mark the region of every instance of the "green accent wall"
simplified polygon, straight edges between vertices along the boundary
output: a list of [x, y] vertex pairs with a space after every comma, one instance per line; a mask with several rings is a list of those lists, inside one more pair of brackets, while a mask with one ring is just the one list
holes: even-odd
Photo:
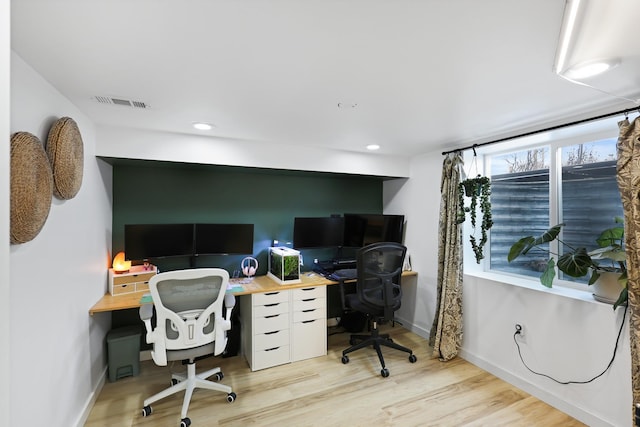
[[[283, 242], [292, 241], [294, 217], [324, 216], [347, 213], [382, 213], [383, 178], [310, 172], [306, 172], [160, 162], [119, 160], [113, 163], [113, 213], [112, 246], [114, 254], [124, 249], [124, 224], [142, 223], [254, 223], [254, 255], [259, 261], [258, 274], [266, 274], [268, 248], [274, 238]], [[230, 255], [226, 256], [199, 256], [194, 261], [194, 267], [219, 267], [227, 269], [230, 274], [239, 269], [243, 256]], [[191, 261], [187, 256], [154, 260], [161, 271], [191, 267]], [[333, 253], [313, 251], [301, 251], [305, 264], [302, 271], [311, 269], [313, 258], [329, 259]]]

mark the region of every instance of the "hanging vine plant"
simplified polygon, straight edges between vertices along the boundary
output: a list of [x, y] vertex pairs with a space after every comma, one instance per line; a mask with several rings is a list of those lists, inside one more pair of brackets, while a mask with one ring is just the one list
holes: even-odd
[[[493, 225], [490, 200], [491, 190], [491, 183], [488, 177], [478, 175], [474, 178], [467, 179], [459, 183], [458, 188], [459, 205], [458, 218], [458, 225], [464, 222], [468, 213], [474, 230], [470, 237], [470, 241], [475, 257], [477, 264], [484, 258], [483, 252], [483, 248], [488, 239], [487, 232]], [[478, 205], [482, 214], [482, 220], [480, 224], [481, 234], [479, 242], [475, 235]], [[470, 198], [470, 202], [469, 206], [465, 206], [465, 197]]]

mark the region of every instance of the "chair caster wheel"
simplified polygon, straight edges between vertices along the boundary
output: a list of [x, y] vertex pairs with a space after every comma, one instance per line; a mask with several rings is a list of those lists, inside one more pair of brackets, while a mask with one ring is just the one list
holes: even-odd
[[345, 355], [343, 355], [341, 360], [343, 364], [345, 364], [349, 363], [349, 357]]
[[184, 418], [181, 420], [180, 427], [189, 427], [191, 424], [191, 420], [187, 417], [188, 418]]
[[231, 403], [235, 401], [237, 396], [234, 392], [232, 392], [227, 395], [227, 402]]
[[150, 405], [146, 405], [148, 406], [143, 407], [142, 412], [142, 416], [144, 417], [148, 416], [152, 414], [152, 409]]
[[383, 368], [381, 371], [381, 376], [385, 378], [389, 376], [389, 370], [387, 368]]
[[415, 363], [417, 360], [416, 356], [412, 354], [409, 356], [409, 360], [411, 363]]
[[220, 381], [224, 378], [224, 374], [221, 372], [219, 372], [214, 375], [215, 381]]

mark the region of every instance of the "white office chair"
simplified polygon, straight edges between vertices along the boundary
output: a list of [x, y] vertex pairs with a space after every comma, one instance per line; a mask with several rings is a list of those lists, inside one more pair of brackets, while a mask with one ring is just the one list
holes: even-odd
[[[236, 395], [229, 386], [206, 380], [210, 376], [215, 375], [217, 382], [224, 377], [219, 367], [196, 375], [195, 359], [212, 354], [217, 355], [224, 351], [227, 340], [226, 333], [231, 327], [230, 315], [235, 303], [233, 295], [224, 295], [230, 278], [226, 270], [215, 268], [203, 268], [165, 272], [153, 276], [149, 282], [153, 305], [147, 304], [140, 307], [140, 316], [146, 327], [146, 342], [154, 345], [151, 354], [154, 361], [158, 366], [166, 366], [168, 361], [183, 361], [187, 366], [187, 375], [172, 374], [171, 387], [144, 400], [142, 415], [147, 416], [152, 413], [151, 404], [168, 396], [183, 390], [185, 391], [181, 414], [181, 427], [188, 427], [192, 421], [186, 416], [193, 391], [196, 387], [220, 391], [227, 393], [227, 402], [234, 402]], [[157, 319], [155, 329], [151, 321], [154, 305]], [[223, 300], [226, 307], [226, 317], [223, 317]]]

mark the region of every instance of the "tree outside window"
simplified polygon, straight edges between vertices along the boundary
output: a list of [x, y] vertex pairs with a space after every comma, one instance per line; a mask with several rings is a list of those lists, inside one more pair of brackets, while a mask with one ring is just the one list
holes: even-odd
[[[551, 179], [557, 168], [551, 164], [550, 146], [542, 146], [520, 151], [491, 156], [492, 203], [494, 224], [491, 230], [490, 243], [489, 270], [537, 277], [544, 268], [548, 258], [544, 255], [531, 253], [521, 257], [511, 263], [507, 263], [507, 254], [512, 244], [524, 235], [539, 235], [553, 225], [564, 222], [563, 239], [573, 246], [583, 246], [590, 250], [595, 248], [596, 231], [611, 227], [614, 216], [622, 216], [622, 206], [616, 180], [616, 140], [612, 138], [604, 140], [561, 147], [555, 160], [561, 162], [561, 176]], [[550, 182], [558, 182], [558, 201], [550, 201]], [[557, 217], [551, 217], [551, 206], [557, 206]], [[586, 283], [586, 279], [563, 278], [559, 278]]]

